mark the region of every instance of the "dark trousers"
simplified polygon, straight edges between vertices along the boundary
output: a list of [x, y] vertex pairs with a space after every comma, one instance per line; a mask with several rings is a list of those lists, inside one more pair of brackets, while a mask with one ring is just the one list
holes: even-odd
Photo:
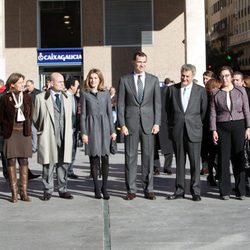
[[201, 142], [191, 142], [188, 137], [186, 129], [183, 129], [180, 133], [178, 139], [173, 141], [174, 151], [176, 158], [176, 193], [177, 195], [181, 195], [185, 194], [185, 172], [186, 156], [187, 154], [190, 162], [190, 173], [191, 177], [190, 186], [190, 191], [192, 195], [200, 195], [200, 158], [201, 146]]
[[219, 183], [220, 195], [223, 196], [230, 195], [231, 189], [230, 166], [230, 158], [232, 162], [235, 181], [236, 196], [240, 196], [245, 195], [245, 172], [242, 165], [242, 153], [244, 145], [245, 131], [245, 124], [244, 120], [235, 121], [223, 122], [217, 123], [217, 130], [219, 138], [218, 145], [219, 154], [218, 157]]
[[141, 125], [138, 126], [138, 131], [128, 135], [129, 136], [125, 136], [125, 180], [127, 191], [131, 193], [136, 193], [137, 189], [136, 178], [137, 180], [137, 165], [138, 149], [138, 145], [140, 142], [141, 152], [141, 168], [142, 186], [144, 193], [153, 192], [153, 175], [154, 153], [154, 135], [150, 134], [145, 134], [143, 130]]

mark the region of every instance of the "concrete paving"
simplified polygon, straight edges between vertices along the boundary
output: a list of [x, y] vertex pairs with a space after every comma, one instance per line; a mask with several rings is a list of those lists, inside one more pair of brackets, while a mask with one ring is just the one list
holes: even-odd
[[[65, 200], [58, 198], [58, 193], [55, 191], [50, 201], [39, 200], [43, 192], [41, 178], [36, 179], [29, 182], [29, 194], [32, 199], [31, 203], [19, 201], [15, 204], [9, 202], [10, 193], [8, 185], [2, 176], [2, 170], [0, 176], [0, 250], [7, 250], [60, 250], [76, 250], [80, 249], [93, 250], [105, 249], [130, 250], [218, 250], [225, 249], [230, 250], [241, 249], [250, 249], [250, 197], [243, 201], [237, 200], [233, 194], [228, 202], [219, 199], [218, 188], [207, 186], [206, 177], [202, 175], [202, 202], [192, 202], [189, 190], [186, 199], [171, 201], [166, 200], [166, 195], [174, 191], [175, 174], [169, 176], [164, 174], [154, 177], [155, 191], [158, 198], [154, 201], [144, 200], [138, 172], [138, 197], [132, 201], [122, 200], [126, 193], [124, 181], [124, 150], [123, 144], [118, 144], [119, 152], [110, 158], [110, 172], [109, 191], [112, 198], [108, 201], [93, 199], [93, 184], [89, 177], [89, 161], [82, 148], [78, 148], [75, 164], [75, 173], [81, 177], [76, 180], [69, 180], [68, 185], [69, 189], [74, 195], [74, 200]], [[30, 167], [34, 173], [41, 173], [41, 166], [36, 163], [36, 154], [30, 161]], [[189, 170], [187, 170], [187, 179], [189, 179]], [[187, 191], [189, 188], [189, 181], [187, 181]], [[163, 164], [163, 156], [160, 160]]]

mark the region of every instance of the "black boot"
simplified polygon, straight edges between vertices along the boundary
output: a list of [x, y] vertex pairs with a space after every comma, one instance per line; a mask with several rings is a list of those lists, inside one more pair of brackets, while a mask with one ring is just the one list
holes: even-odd
[[101, 157], [102, 163], [102, 186], [101, 190], [103, 195], [103, 199], [107, 200], [111, 198], [110, 197], [107, 191], [107, 184], [109, 169], [109, 156], [107, 155]]
[[100, 160], [99, 156], [90, 156], [90, 164], [91, 174], [93, 178], [94, 186], [95, 198], [97, 199], [101, 199], [101, 195], [99, 186], [98, 181], [98, 167]]

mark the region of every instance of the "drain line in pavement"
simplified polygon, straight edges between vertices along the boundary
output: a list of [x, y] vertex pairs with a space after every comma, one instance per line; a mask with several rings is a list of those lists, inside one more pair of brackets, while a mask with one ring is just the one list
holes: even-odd
[[103, 249], [106, 250], [111, 250], [111, 240], [110, 223], [109, 205], [109, 204], [108, 200], [104, 200], [104, 198], [102, 203], [103, 207]]

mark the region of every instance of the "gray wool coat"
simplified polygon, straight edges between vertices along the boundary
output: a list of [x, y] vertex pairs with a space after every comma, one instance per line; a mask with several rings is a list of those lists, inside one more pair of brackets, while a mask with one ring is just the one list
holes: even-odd
[[113, 121], [111, 99], [109, 92], [106, 90], [104, 91], [99, 91], [95, 94], [89, 91], [81, 92], [80, 102], [81, 108], [81, 116], [80, 120], [81, 126], [81, 134], [88, 135], [88, 144], [86, 147], [85, 154], [92, 156], [110, 155], [110, 135], [115, 132]]

